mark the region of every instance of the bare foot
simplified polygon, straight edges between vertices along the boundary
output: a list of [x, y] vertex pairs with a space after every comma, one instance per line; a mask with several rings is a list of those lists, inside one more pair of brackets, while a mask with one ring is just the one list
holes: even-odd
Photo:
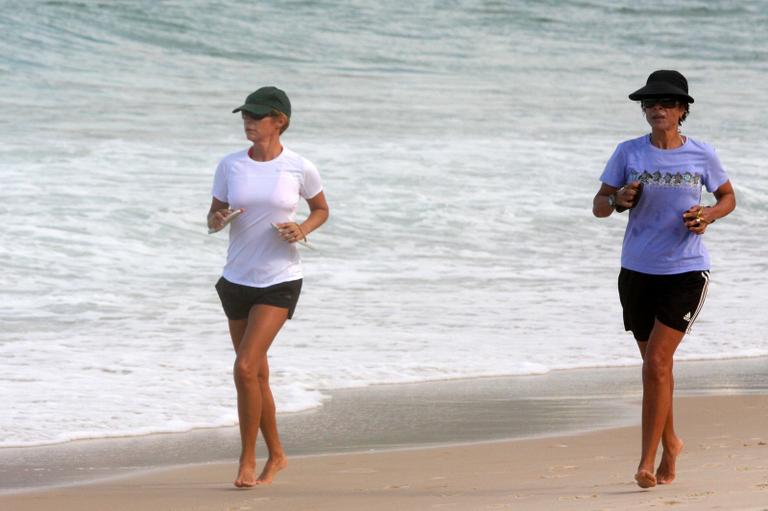
[[286, 468], [288, 464], [288, 459], [284, 456], [279, 457], [270, 457], [265, 464], [261, 474], [255, 484], [271, 484], [274, 477], [278, 472]]
[[656, 478], [650, 471], [643, 469], [638, 469], [637, 473], [636, 473], [634, 478], [638, 485], [642, 488], [648, 488], [656, 486], [657, 483]]
[[664, 448], [661, 460], [656, 472], [656, 477], [658, 484], [669, 484], [673, 482], [675, 478], [675, 465], [676, 459], [683, 449], [684, 444], [678, 437], [675, 442], [665, 445]]
[[233, 484], [239, 488], [245, 488], [254, 486], [259, 483], [255, 476], [255, 460], [252, 462], [243, 462], [241, 458], [237, 477]]

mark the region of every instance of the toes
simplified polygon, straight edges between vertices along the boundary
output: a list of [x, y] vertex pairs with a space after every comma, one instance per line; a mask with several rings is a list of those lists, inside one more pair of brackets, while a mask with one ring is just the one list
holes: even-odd
[[640, 488], [647, 488], [654, 487], [657, 483], [656, 477], [651, 473], [645, 470], [642, 470], [637, 472], [635, 476], [635, 480]]

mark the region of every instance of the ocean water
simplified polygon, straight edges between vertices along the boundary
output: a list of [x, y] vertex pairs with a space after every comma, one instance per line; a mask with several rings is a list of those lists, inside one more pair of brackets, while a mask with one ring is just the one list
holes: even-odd
[[18, 446], [236, 424], [231, 343], [214, 289], [226, 252], [226, 233], [208, 236], [205, 227], [213, 170], [221, 156], [247, 146], [239, 119], [229, 112], [257, 87], [274, 83], [289, 92], [295, 113], [283, 143], [318, 164], [331, 208], [331, 220], [312, 237], [317, 251], [304, 251], [305, 285], [295, 319], [286, 325], [270, 351], [273, 389], [281, 412], [321, 407], [328, 389], [494, 375], [534, 374], [565, 368], [638, 364], [637, 347], [622, 327], [615, 286], [625, 217], [592, 218], [591, 203], [602, 167], [618, 142], [647, 132], [639, 107], [626, 99], [654, 69], [675, 68], [687, 75], [695, 101], [683, 132], [715, 145], [735, 186], [739, 207], [705, 234], [713, 262], [711, 291], [701, 318], [678, 352], [680, 360], [768, 356], [768, 260], [766, 256], [768, 119], [768, 12], [763, 1], [668, 1], [642, 7], [628, 0], [411, 2], [393, 6], [370, 0], [344, 2], [62, 1], [0, 1], [0, 383], [0, 446]]

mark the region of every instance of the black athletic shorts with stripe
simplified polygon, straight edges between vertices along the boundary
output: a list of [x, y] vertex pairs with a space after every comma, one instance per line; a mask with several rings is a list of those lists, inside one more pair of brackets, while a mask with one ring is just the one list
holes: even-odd
[[619, 294], [622, 306], [625, 330], [632, 331], [636, 341], [647, 341], [656, 320], [669, 327], [684, 333], [688, 333], [699, 314], [706, 298], [709, 280], [709, 270], [667, 275], [653, 275], [622, 268], [618, 280]]

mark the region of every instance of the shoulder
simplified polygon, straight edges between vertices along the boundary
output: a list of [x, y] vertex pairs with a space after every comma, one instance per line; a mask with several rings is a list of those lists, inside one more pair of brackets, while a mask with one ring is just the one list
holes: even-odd
[[649, 144], [649, 137], [647, 134], [632, 139], [626, 140], [618, 144], [617, 149], [623, 152], [633, 152], [645, 149]]
[[219, 167], [227, 167], [231, 165], [236, 162], [248, 157], [248, 149], [244, 149], [227, 155], [222, 158], [219, 163]]
[[621, 161], [626, 161], [629, 155], [635, 154], [646, 149], [648, 142], [648, 135], [635, 138], [623, 141], [618, 144], [615, 149], [611, 160], [616, 162]]
[[308, 159], [304, 157], [292, 150], [284, 146], [283, 155], [283, 160], [292, 167], [299, 169], [302, 171], [306, 171], [308, 170], [317, 172], [316, 166]]
[[691, 137], [688, 137], [688, 144], [690, 144], [690, 149], [698, 151], [708, 155], [714, 156], [716, 152], [714, 146], [702, 141], [695, 139]]

